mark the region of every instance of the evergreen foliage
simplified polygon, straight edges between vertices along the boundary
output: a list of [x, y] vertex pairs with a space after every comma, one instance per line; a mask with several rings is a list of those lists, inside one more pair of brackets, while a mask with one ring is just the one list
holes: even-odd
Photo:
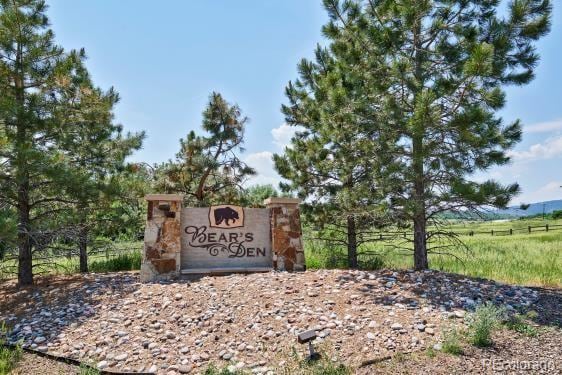
[[374, 85], [368, 85], [354, 51], [332, 48], [328, 49], [317, 47], [314, 61], [302, 60], [298, 67], [300, 78], [294, 82], [290, 82], [286, 89], [289, 104], [282, 107], [287, 123], [299, 127], [290, 147], [286, 148], [283, 155], [274, 155], [275, 166], [280, 175], [290, 182], [281, 186], [286, 191], [295, 190], [301, 198], [306, 199], [303, 209], [307, 222], [312, 223], [320, 238], [330, 242], [344, 244], [348, 250], [348, 264], [352, 269], [357, 267], [357, 249], [360, 245], [373, 239], [371, 235], [372, 231], [389, 223], [390, 217], [388, 203], [385, 199], [390, 190], [390, 184], [384, 184], [399, 166], [392, 157], [398, 141], [398, 132], [386, 131], [387, 114], [380, 110], [379, 102], [384, 89]]
[[[457, 239], [444, 230], [427, 231], [428, 225], [439, 225], [439, 213], [461, 210], [474, 210], [482, 206], [503, 208], [519, 190], [517, 183], [505, 186], [495, 181], [475, 182], [471, 178], [475, 173], [509, 162], [508, 152], [521, 138], [521, 126], [518, 120], [506, 125], [496, 113], [506, 104], [503, 89], [506, 85], [524, 85], [533, 78], [538, 59], [534, 43], [549, 31], [551, 7], [550, 0], [519, 0], [510, 2], [505, 13], [499, 10], [501, 1], [461, 0], [323, 0], [330, 19], [322, 30], [330, 42], [329, 52], [316, 54], [319, 68], [307, 69], [310, 64], [304, 61], [299, 67], [302, 82], [314, 89], [315, 110], [306, 117], [299, 117], [290, 113], [287, 117], [290, 124], [305, 126], [306, 131], [294, 138], [293, 147], [298, 149], [302, 138], [334, 137], [334, 145], [339, 145], [342, 137], [364, 139], [363, 133], [382, 148], [370, 164], [366, 154], [355, 154], [362, 148], [354, 144], [344, 145], [345, 155], [328, 156], [320, 145], [315, 151], [300, 157], [314, 163], [316, 157], [330, 163], [322, 173], [340, 172], [337, 164], [354, 159], [356, 165], [366, 164], [364, 168], [371, 172], [388, 165], [391, 171], [375, 177], [374, 190], [386, 185], [391, 190], [383, 194], [394, 216], [409, 221], [414, 228], [414, 267], [421, 270], [428, 267], [427, 250], [441, 251], [446, 241]], [[316, 84], [310, 70], [323, 70], [323, 65], [332, 57], [346, 69], [326, 85]], [[345, 126], [335, 127], [324, 113], [325, 101], [337, 100], [340, 108], [349, 109], [351, 116], [342, 121]], [[310, 179], [301, 179], [295, 163], [277, 163], [280, 173], [293, 182], [293, 188]], [[298, 82], [287, 87], [290, 107], [300, 106], [309, 99]], [[377, 119], [363, 128], [358, 108], [370, 108]], [[303, 195], [330, 200], [331, 193], [303, 191]], [[381, 151], [392, 157], [392, 163], [381, 163], [379, 159]], [[358, 76], [342, 89], [341, 76]], [[311, 185], [331, 186], [325, 181]], [[374, 194], [363, 194], [363, 198], [372, 199]], [[323, 139], [321, 145], [333, 145]], [[292, 157], [289, 149], [286, 158]]]
[[191, 130], [186, 139], [180, 139], [180, 150], [176, 155], [176, 160], [157, 166], [156, 179], [156, 190], [171, 193], [180, 193], [185, 195], [185, 204], [191, 206], [205, 206], [214, 203], [237, 203], [240, 199], [240, 193], [243, 183], [251, 176], [255, 174], [255, 170], [244, 163], [239, 157], [239, 153], [244, 151], [243, 146], [245, 126], [249, 119], [242, 115], [241, 109], [236, 105], [231, 105], [219, 93], [213, 92], [210, 96], [208, 104], [203, 113], [202, 129], [207, 133], [202, 137]]
[[69, 240], [76, 234], [76, 222], [85, 223], [89, 207], [97, 203], [112, 174], [123, 166], [125, 157], [140, 146], [143, 135], [123, 135], [120, 126], [112, 124], [112, 108], [119, 98], [113, 90], [104, 92], [94, 86], [84, 65], [85, 54], [83, 50], [66, 52], [56, 44], [46, 14], [47, 5], [42, 0], [0, 0], [0, 7], [0, 138], [0, 201], [5, 208], [12, 211], [15, 217], [11, 231], [16, 236], [3, 238], [15, 241], [12, 245], [18, 248], [18, 278], [21, 285], [30, 285], [33, 281], [33, 253], [43, 251], [56, 241]]

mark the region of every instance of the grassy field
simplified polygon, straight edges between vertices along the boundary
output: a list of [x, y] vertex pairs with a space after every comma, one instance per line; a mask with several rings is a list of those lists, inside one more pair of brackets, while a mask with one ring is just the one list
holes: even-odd
[[[111, 272], [132, 270], [136, 270], [140, 269], [141, 261], [142, 257], [141, 250], [143, 246], [142, 242], [115, 242], [107, 251], [89, 255], [88, 261], [90, 272]], [[74, 274], [79, 272], [79, 258], [76, 256], [72, 257], [46, 257], [34, 260], [34, 271], [37, 274]], [[15, 273], [17, 268], [17, 262], [11, 258], [10, 260], [0, 261], [0, 280], [12, 277], [15, 277]]]
[[[461, 223], [452, 223], [449, 229], [457, 233], [477, 232], [474, 236], [463, 235], [459, 237], [466, 245], [466, 249], [460, 245], [447, 250], [451, 255], [430, 254], [430, 268], [439, 270], [496, 280], [512, 284], [557, 287], [562, 287], [562, 228], [552, 227], [562, 224], [562, 220], [552, 220], [530, 219], [525, 220]], [[100, 253], [89, 257], [89, 267], [91, 272], [109, 272], [140, 269], [142, 242], [123, 242], [116, 244], [113, 253]], [[360, 263], [366, 269], [390, 268], [411, 268], [413, 261], [411, 251], [396, 250], [397, 241], [381, 241], [362, 246], [359, 251], [377, 255], [360, 256]], [[312, 241], [305, 238], [305, 246], [307, 269], [328, 268], [345, 268], [347, 264], [344, 248], [334, 248], [316, 240]], [[52, 259], [46, 264], [36, 269], [44, 274], [70, 274], [78, 272], [78, 257]], [[15, 261], [0, 262], [0, 278], [14, 277]], [[543, 225], [542, 232], [537, 228], [528, 233], [528, 226], [538, 227]], [[547, 222], [554, 230], [544, 231], [544, 226]], [[514, 230], [512, 235], [507, 234], [510, 228]], [[495, 235], [491, 235], [491, 230], [495, 230]]]
[[[459, 246], [447, 250], [451, 255], [430, 254], [430, 267], [434, 269], [496, 280], [512, 284], [542, 286], [562, 287], [562, 230], [558, 228], [549, 232], [534, 230], [529, 235], [527, 226], [561, 225], [562, 221], [533, 219], [502, 222], [456, 223], [451, 225], [450, 229], [457, 233], [486, 232], [486, 234], [477, 234], [473, 236], [464, 235], [459, 237], [466, 245], [466, 249]], [[396, 241], [367, 244], [360, 250], [378, 254], [378, 257], [368, 257], [363, 260], [366, 267], [411, 268], [413, 261], [411, 252], [395, 249]], [[345, 254], [342, 249], [329, 249], [315, 241], [305, 241], [307, 264], [310, 268], [322, 268], [345, 267]], [[510, 227], [515, 230], [513, 235], [491, 235], [491, 231], [509, 231]]]

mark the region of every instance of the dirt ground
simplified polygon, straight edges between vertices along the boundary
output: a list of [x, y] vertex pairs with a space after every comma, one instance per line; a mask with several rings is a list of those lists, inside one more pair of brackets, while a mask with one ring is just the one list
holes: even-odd
[[45, 358], [34, 354], [24, 353], [16, 369], [13, 370], [11, 374], [16, 375], [59, 375], [76, 375], [81, 374], [80, 367], [67, 364]]
[[[307, 349], [295, 342], [296, 333], [309, 329], [317, 330], [319, 338], [315, 341], [325, 357], [344, 364], [356, 374], [442, 374], [489, 373], [562, 374], [562, 290], [520, 287], [434, 271], [422, 272], [384, 270], [370, 272], [337, 270], [299, 272], [205, 277], [196, 281], [140, 284], [137, 273], [129, 273], [41, 278], [33, 288], [18, 289], [12, 281], [0, 283], [0, 321], [4, 321], [13, 329], [9, 336], [12, 341], [22, 341], [27, 348], [90, 363], [104, 371], [168, 374], [200, 374], [211, 364], [221, 368], [239, 369], [249, 374], [286, 374], [290, 354], [295, 349], [302, 358]], [[466, 330], [467, 319], [476, 304], [491, 302], [513, 311], [535, 311], [534, 317], [527, 322], [539, 333], [532, 337], [504, 328], [495, 333], [493, 346], [482, 349], [463, 342], [463, 354], [455, 356], [433, 348], [442, 344], [444, 331], [452, 326]], [[14, 374], [80, 374], [80, 368], [26, 353]], [[366, 366], [365, 361], [377, 362]]]

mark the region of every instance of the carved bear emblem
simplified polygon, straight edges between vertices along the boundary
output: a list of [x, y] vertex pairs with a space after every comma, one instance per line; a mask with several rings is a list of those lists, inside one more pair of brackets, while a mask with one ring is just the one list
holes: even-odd
[[211, 227], [228, 228], [243, 227], [243, 211], [242, 207], [234, 206], [230, 206], [224, 205], [222, 206], [217, 206], [211, 207], [209, 218]]
[[225, 207], [223, 208], [215, 209], [214, 213], [215, 221], [215, 225], [219, 225], [224, 221], [227, 226], [229, 226], [229, 221], [231, 220], [234, 222], [239, 219], [239, 216], [237, 212], [230, 207]]

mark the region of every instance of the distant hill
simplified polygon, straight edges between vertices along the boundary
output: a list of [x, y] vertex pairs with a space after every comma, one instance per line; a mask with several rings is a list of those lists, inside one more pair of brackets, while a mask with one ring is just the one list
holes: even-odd
[[519, 206], [514, 206], [501, 210], [496, 210], [492, 211], [493, 213], [501, 216], [505, 216], [520, 217], [538, 215], [543, 213], [543, 209], [546, 214], [552, 213], [554, 211], [558, 210], [562, 210], [562, 200], [554, 200], [550, 201], [546, 201], [542, 202], [532, 203], [527, 210], [521, 210]]
[[562, 210], [562, 200], [553, 200], [551, 201], [537, 202], [530, 205], [526, 210], [522, 210], [519, 206], [512, 206], [505, 209], [495, 210], [483, 210], [478, 214], [471, 212], [467, 212], [462, 214], [457, 212], [445, 212], [439, 215], [441, 218], [446, 219], [478, 220], [487, 220], [510, 219], [529, 216], [541, 215], [544, 207], [544, 213], [549, 214], [557, 210]]

